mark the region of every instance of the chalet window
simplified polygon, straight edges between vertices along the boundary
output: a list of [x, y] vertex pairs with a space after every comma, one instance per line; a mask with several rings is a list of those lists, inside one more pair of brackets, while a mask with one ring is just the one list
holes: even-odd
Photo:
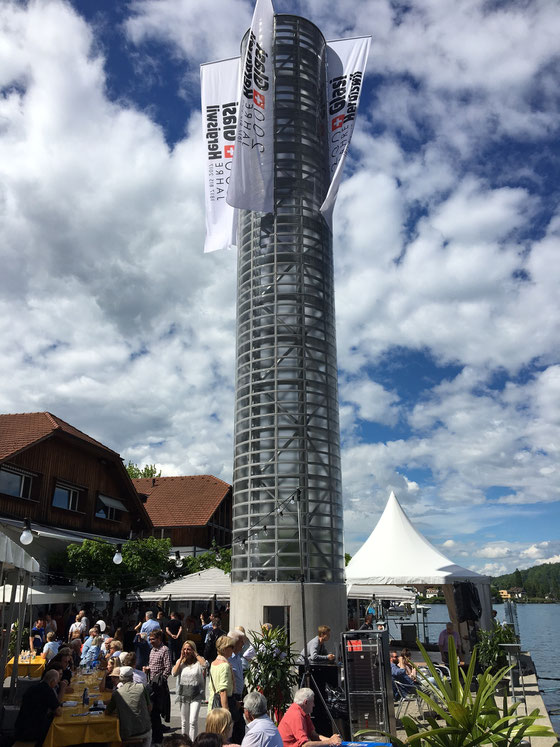
[[31, 493], [32, 475], [23, 471], [8, 467], [2, 467], [0, 470], [0, 493], [23, 498], [30, 499]]
[[63, 484], [57, 482], [55, 489], [52, 502], [53, 506], [68, 510], [75, 511], [79, 511], [80, 489]]
[[96, 510], [95, 517], [116, 521], [120, 521], [122, 513], [128, 511], [124, 503], [118, 500], [102, 494], [98, 494], [96, 505]]

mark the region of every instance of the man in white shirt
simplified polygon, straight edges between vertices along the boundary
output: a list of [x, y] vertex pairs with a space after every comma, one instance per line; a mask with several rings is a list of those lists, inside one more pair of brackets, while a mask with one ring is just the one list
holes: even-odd
[[248, 694], [243, 701], [245, 722], [247, 723], [246, 731], [240, 747], [283, 747], [283, 743], [277, 728], [267, 714], [267, 702], [265, 697], [260, 693], [255, 691]]

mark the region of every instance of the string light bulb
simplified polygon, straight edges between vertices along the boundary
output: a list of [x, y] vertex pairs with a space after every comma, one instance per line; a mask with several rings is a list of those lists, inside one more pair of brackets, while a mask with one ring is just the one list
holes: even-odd
[[181, 557], [180, 552], [178, 549], [175, 553], [175, 565], [178, 569], [183, 567], [183, 560]]
[[23, 522], [23, 530], [20, 536], [20, 543], [26, 546], [32, 543], [33, 539], [33, 535], [31, 529], [31, 524], [29, 518], [25, 518]]
[[121, 544], [117, 544], [117, 548], [112, 560], [114, 564], [119, 565], [121, 564], [123, 560], [122, 553], [122, 546]]

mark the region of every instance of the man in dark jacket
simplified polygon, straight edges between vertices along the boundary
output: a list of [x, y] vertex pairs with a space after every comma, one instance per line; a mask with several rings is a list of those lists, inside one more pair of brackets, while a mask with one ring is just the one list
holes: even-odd
[[23, 696], [20, 710], [15, 723], [15, 741], [42, 743], [48, 732], [54, 715], [60, 715], [62, 710], [55, 689], [59, 683], [60, 675], [57, 670], [47, 670], [41, 681], [31, 686]]
[[216, 616], [212, 618], [212, 628], [207, 635], [204, 648], [204, 652], [203, 656], [210, 665], [215, 660], [217, 656], [216, 641], [222, 636], [226, 635], [225, 631], [221, 629], [220, 624], [221, 623], [220, 618]]

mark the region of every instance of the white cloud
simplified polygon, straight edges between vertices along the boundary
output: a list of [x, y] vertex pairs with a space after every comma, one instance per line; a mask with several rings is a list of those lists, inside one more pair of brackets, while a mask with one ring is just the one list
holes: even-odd
[[358, 380], [348, 379], [340, 383], [340, 396], [342, 402], [352, 404], [355, 412], [355, 416], [363, 420], [391, 425], [395, 425], [398, 421], [399, 413], [397, 405], [399, 397], [392, 393], [387, 391], [383, 387], [367, 378], [362, 378]]
[[134, 460], [164, 463], [169, 473], [209, 471], [231, 479], [231, 413], [233, 409], [233, 351], [235, 290], [231, 277], [235, 256], [207, 257], [202, 256], [203, 222], [198, 116], [194, 115], [186, 138], [169, 152], [160, 127], [135, 109], [110, 103], [105, 96], [104, 59], [93, 54], [93, 37], [87, 25], [67, 5], [55, 2], [8, 7], [4, 37], [13, 45], [7, 85], [18, 79], [25, 85], [0, 101], [3, 123], [0, 156], [3, 197], [2, 226], [4, 267], [9, 268], [0, 321], [5, 368], [20, 373], [5, 380], [0, 397], [1, 411], [49, 409]]
[[500, 558], [505, 558], [509, 557], [512, 551], [505, 543], [494, 544], [485, 546], [476, 551], [476, 556], [482, 558], [489, 558], [493, 559]]
[[251, 23], [251, 9], [249, 3], [238, 0], [214, 0], [210, 9], [207, 3], [194, 1], [180, 2], [173, 0], [133, 0], [130, 5], [131, 16], [126, 23], [126, 30], [131, 40], [136, 44], [156, 38], [175, 44], [176, 51], [195, 63], [210, 62], [216, 60], [239, 55], [240, 40]]

